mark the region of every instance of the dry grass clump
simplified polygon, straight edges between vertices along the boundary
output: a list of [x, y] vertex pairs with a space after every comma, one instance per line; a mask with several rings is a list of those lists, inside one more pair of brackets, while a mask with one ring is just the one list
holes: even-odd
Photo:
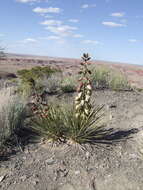
[[45, 78], [39, 79], [36, 83], [36, 89], [40, 92], [45, 91], [49, 94], [54, 94], [58, 93], [61, 89], [62, 77], [63, 79], [62, 73], [56, 73], [52, 75], [48, 78], [44, 77]]
[[111, 78], [109, 82], [109, 88], [111, 88], [113, 90], [118, 90], [116, 91], [120, 90], [118, 91], [123, 90], [131, 90], [132, 89], [126, 77], [121, 73], [117, 73], [119, 72], [114, 73], [112, 72]]
[[62, 80], [61, 87], [62, 92], [66, 93], [75, 92], [76, 91], [77, 77], [73, 76], [70, 76], [66, 77]]
[[119, 90], [130, 90], [131, 88], [131, 87], [126, 77], [123, 73], [119, 72], [116, 71], [118, 70], [107, 68], [109, 67], [103, 66], [99, 66], [97, 67], [93, 66], [91, 67], [92, 71], [92, 83], [94, 88], [97, 89], [106, 89]]
[[15, 89], [13, 88], [7, 88], [0, 90], [0, 147], [2, 147], [4, 145], [5, 141], [12, 137], [16, 136], [17, 133], [21, 127], [23, 127], [25, 116], [25, 105], [22, 100], [20, 100], [19, 96], [15, 95], [14, 93]]

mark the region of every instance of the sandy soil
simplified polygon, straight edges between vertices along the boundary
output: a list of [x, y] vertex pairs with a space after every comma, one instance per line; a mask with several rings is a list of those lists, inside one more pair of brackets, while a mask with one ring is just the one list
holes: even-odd
[[[19, 151], [15, 154], [13, 154], [6, 160], [0, 162], [0, 189], [3, 190], [108, 190], [143, 190], [143, 180], [142, 176], [143, 172], [143, 156], [139, 152], [139, 147], [143, 147], [142, 139], [143, 139], [142, 131], [143, 123], [143, 94], [135, 92], [124, 92], [102, 91], [97, 91], [92, 95], [97, 105], [104, 104], [105, 106], [105, 116], [107, 123], [107, 129], [113, 128], [114, 129], [111, 135], [107, 138], [107, 142], [104, 144], [86, 145], [86, 150], [84, 151], [78, 147], [74, 146], [61, 145], [53, 147], [49, 144], [40, 143], [34, 144], [27, 141], [28, 145], [25, 148], [23, 153]], [[69, 102], [73, 97], [72, 93], [71, 95], [64, 95], [59, 99]], [[115, 143], [110, 145], [111, 141]]]

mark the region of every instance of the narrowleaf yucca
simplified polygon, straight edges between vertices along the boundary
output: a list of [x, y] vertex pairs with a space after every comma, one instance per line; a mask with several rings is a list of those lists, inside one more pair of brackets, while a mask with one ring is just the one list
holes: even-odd
[[45, 117], [40, 115], [35, 115], [37, 116], [32, 119], [32, 127], [39, 135], [44, 137], [44, 138], [53, 142], [58, 141], [63, 141], [64, 137], [65, 128], [63, 127], [62, 116], [63, 118], [63, 113], [62, 109], [58, 106], [49, 106], [48, 109], [48, 113]]
[[64, 125], [66, 129], [67, 127], [66, 133], [66, 137], [68, 141], [68, 142], [73, 143], [83, 144], [87, 143], [91, 143], [95, 140], [101, 138], [102, 134], [103, 133], [100, 133], [102, 127], [103, 129], [103, 125], [100, 124], [103, 114], [103, 106], [100, 106], [99, 108], [93, 109], [87, 117], [83, 117], [81, 116], [77, 117], [74, 109], [66, 110], [64, 114]]
[[79, 84], [77, 90], [77, 94], [75, 98], [74, 105], [69, 104], [49, 105], [44, 102], [41, 95], [35, 95], [35, 104], [33, 101], [33, 111], [35, 115], [33, 119], [33, 129], [35, 130], [42, 136], [49, 140], [56, 141], [68, 142], [77, 144], [92, 143], [100, 139], [104, 136], [104, 127], [101, 123], [102, 118], [103, 114], [103, 106], [93, 108], [91, 101], [92, 90], [91, 81], [91, 71], [88, 67], [89, 62], [90, 58], [88, 54], [83, 54], [80, 72], [79, 73], [80, 78], [79, 79]]

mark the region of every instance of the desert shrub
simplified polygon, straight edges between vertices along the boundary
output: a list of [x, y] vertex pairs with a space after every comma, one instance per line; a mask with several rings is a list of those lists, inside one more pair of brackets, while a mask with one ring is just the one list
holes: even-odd
[[61, 90], [65, 93], [75, 92], [76, 91], [77, 77], [75, 76], [76, 77], [72, 76], [71, 76], [69, 77], [65, 77], [61, 84]]
[[114, 69], [108, 68], [104, 66], [95, 67], [93, 66], [91, 67], [92, 71], [92, 76], [91, 76], [93, 88], [96, 89], [104, 89], [121, 90], [130, 90], [131, 88], [131, 87], [125, 75], [118, 71]]
[[21, 99], [16, 95], [14, 95], [14, 91], [13, 88], [7, 88], [0, 90], [0, 149], [5, 142], [7, 140], [11, 137], [15, 137], [20, 128], [23, 127], [25, 116], [25, 105]]
[[61, 73], [61, 70], [57, 69], [58, 68], [53, 68], [49, 66], [44, 67], [36, 66], [38, 67], [33, 67], [33, 68], [29, 70], [27, 69], [20, 70], [17, 72], [20, 79], [21, 79], [19, 85], [19, 92], [23, 94], [24, 96], [28, 95], [26, 96], [32, 95], [30, 94], [34, 91], [32, 90], [38, 90], [36, 91], [42, 90], [44, 89], [44, 85], [41, 84], [43, 83], [38, 82], [43, 79], [49, 79], [53, 74], [57, 73]]
[[92, 79], [92, 83], [94, 88], [98, 88], [100, 89], [105, 88], [109, 88], [110, 69], [109, 69], [106, 67], [99, 67], [95, 68], [97, 67], [92, 67], [92, 77], [91, 75]]
[[61, 72], [59, 69], [50, 67], [50, 66], [41, 67], [39, 66], [35, 66], [37, 67], [33, 67], [33, 68], [28, 70], [28, 69], [19, 70], [17, 73], [22, 80], [27, 81], [28, 81], [32, 78], [34, 80], [44, 77], [48, 77], [47, 78], [51, 76], [52, 74], [57, 72]]
[[62, 85], [62, 80], [63, 76], [62, 78], [62, 73], [56, 73], [53, 75], [51, 75], [48, 79], [46, 78], [45, 77], [36, 81], [36, 88], [38, 91], [45, 90], [47, 93], [52, 94], [58, 93], [60, 91], [61, 83]]
[[99, 121], [102, 117], [102, 112], [103, 106], [99, 106], [98, 108], [94, 108], [91, 104], [91, 99], [92, 91], [91, 82], [90, 78], [91, 72], [88, 68], [88, 61], [90, 58], [88, 54], [83, 54], [83, 63], [81, 63], [82, 67], [79, 73], [80, 76], [79, 80], [78, 93], [75, 99], [75, 102], [73, 106], [64, 104], [54, 105], [49, 105], [43, 100], [41, 95], [35, 94], [32, 108], [33, 112], [35, 115], [32, 120], [32, 128], [41, 135], [48, 139], [52, 141], [60, 141], [81, 144], [90, 143], [96, 139], [98, 139], [105, 135], [101, 129], [103, 129], [103, 125]]
[[131, 89], [131, 87], [128, 81], [124, 75], [120, 73], [114, 73], [116, 74], [112, 74], [112, 76], [109, 82], [109, 88], [113, 89], [114, 90], [124, 90]]

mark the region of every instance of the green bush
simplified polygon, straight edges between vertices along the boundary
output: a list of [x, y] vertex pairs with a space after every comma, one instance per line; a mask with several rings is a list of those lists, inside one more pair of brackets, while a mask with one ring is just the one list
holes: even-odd
[[39, 83], [39, 80], [46, 79], [50, 78], [53, 74], [57, 73], [61, 73], [61, 70], [57, 69], [58, 68], [53, 68], [49, 66], [44, 67], [36, 66], [29, 70], [27, 69], [19, 70], [17, 73], [20, 79], [21, 79], [19, 85], [19, 92], [23, 94], [25, 96], [29, 96], [33, 90], [42, 91], [44, 89], [44, 85], [41, 83]]
[[35, 66], [37, 67], [33, 67], [33, 68], [28, 70], [28, 69], [19, 70], [17, 73], [20, 78], [25, 81], [30, 81], [31, 79], [35, 80], [40, 78], [47, 77], [47, 78], [51, 76], [52, 74], [57, 72], [61, 72], [59, 69], [50, 67], [50, 66], [41, 67], [39, 66]]

